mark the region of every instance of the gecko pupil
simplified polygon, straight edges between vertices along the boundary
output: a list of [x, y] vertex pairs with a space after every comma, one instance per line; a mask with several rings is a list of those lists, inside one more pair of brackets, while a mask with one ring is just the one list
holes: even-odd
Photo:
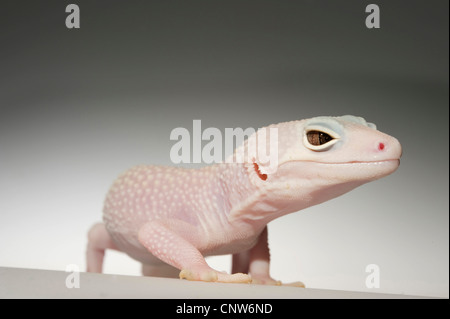
[[312, 145], [317, 146], [325, 144], [333, 139], [329, 134], [323, 132], [317, 131], [309, 131], [308, 133], [307, 131], [307, 136], [308, 142]]

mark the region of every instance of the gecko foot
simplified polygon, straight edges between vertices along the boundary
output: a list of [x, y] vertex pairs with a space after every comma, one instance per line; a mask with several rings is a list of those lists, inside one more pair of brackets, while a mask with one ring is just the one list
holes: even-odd
[[276, 286], [282, 285], [281, 281], [279, 281], [275, 280], [270, 277], [252, 277], [252, 284], [267, 285], [278, 285]]
[[281, 281], [275, 280], [269, 276], [265, 275], [253, 275], [252, 278], [252, 284], [267, 285], [286, 286], [298, 287], [305, 288], [305, 286], [301, 281], [284, 284]]
[[200, 271], [191, 270], [187, 269], [184, 269], [180, 272], [179, 277], [180, 279], [184, 279], [196, 281], [217, 282], [228, 283], [251, 283], [251, 278], [249, 275], [241, 273], [232, 274], [232, 275], [224, 273], [218, 272], [212, 269], [208, 269]]
[[242, 273], [227, 274], [225, 273], [219, 273], [218, 276], [218, 282], [229, 283], [251, 283], [252, 281], [252, 279], [250, 275]]
[[179, 274], [179, 278], [181, 279], [185, 279], [195, 281], [203, 281], [212, 282], [217, 281], [218, 277], [217, 272], [213, 271], [215, 270], [196, 271], [185, 269], [183, 269]]
[[302, 288], [306, 288], [305, 284], [303, 282], [297, 281], [298, 282], [294, 282], [286, 284], [281, 284], [284, 286], [298, 287]]

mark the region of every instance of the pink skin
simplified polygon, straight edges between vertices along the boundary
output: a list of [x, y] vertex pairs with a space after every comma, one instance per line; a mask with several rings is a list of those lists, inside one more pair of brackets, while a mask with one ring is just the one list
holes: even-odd
[[[402, 148], [396, 139], [375, 129], [373, 125], [353, 116], [339, 117], [320, 117], [307, 120], [288, 122], [270, 126], [278, 129], [278, 161], [276, 170], [267, 170], [267, 163], [260, 163], [254, 159], [245, 163], [222, 163], [197, 169], [153, 166], [137, 166], [125, 172], [115, 181], [106, 197], [103, 216], [104, 224], [96, 224], [90, 229], [87, 253], [87, 271], [101, 272], [105, 249], [113, 249], [123, 251], [133, 258], [142, 262], [144, 275], [172, 277], [178, 274], [181, 279], [226, 282], [250, 282], [262, 284], [281, 284], [269, 276], [270, 257], [267, 240], [267, 223], [276, 218], [323, 202], [341, 195], [358, 186], [390, 174], [398, 168]], [[209, 267], [205, 260], [206, 255], [233, 254], [232, 274], [219, 272]], [[305, 135], [307, 131], [320, 130], [333, 136], [332, 141], [322, 146], [311, 146]], [[235, 152], [245, 150], [249, 142], [258, 135], [259, 131]], [[292, 285], [304, 286], [299, 282]]]

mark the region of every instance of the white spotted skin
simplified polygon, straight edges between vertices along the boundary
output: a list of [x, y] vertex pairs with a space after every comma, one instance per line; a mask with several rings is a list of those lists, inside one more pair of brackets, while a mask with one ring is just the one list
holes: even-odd
[[[138, 233], [142, 225], [153, 220], [162, 220], [168, 222], [176, 231], [184, 233], [184, 237], [195, 243], [198, 249], [205, 255], [211, 254], [234, 253], [253, 245], [258, 234], [263, 229], [244, 228], [248, 232], [244, 236], [241, 231], [235, 229], [228, 220], [228, 215], [233, 201], [240, 201], [243, 197], [252, 193], [255, 188], [251, 184], [247, 175], [247, 171], [242, 164], [220, 164], [197, 169], [191, 169], [162, 166], [141, 165], [131, 168], [118, 177], [107, 194], [104, 205], [103, 218], [106, 228], [119, 249], [127, 253], [132, 257], [144, 263], [151, 264], [161, 261], [150, 254], [138, 239]], [[166, 246], [164, 241], [158, 244], [170, 254], [171, 246]], [[229, 235], [236, 232], [236, 239]], [[230, 243], [239, 240], [238, 244], [230, 245]], [[152, 236], [158, 236], [158, 234], [148, 234]]]

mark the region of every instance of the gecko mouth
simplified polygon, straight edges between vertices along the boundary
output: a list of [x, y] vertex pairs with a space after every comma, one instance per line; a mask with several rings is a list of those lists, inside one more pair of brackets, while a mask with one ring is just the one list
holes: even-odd
[[322, 164], [341, 165], [364, 164], [362, 165], [375, 165], [392, 164], [397, 163], [398, 166], [400, 163], [400, 159], [387, 159], [389, 160], [373, 161], [360, 161], [340, 162], [317, 162], [315, 163]]
[[290, 163], [295, 163], [314, 164], [326, 166], [362, 166], [360, 167], [367, 166], [373, 166], [394, 165], [399, 166], [400, 164], [400, 159], [386, 159], [388, 160], [370, 161], [361, 161], [339, 162], [329, 162], [307, 161], [290, 161], [283, 164], [281, 165], [284, 165]]
[[[316, 164], [326, 166], [362, 166], [360, 167], [367, 166], [376, 166], [391, 165], [395, 165], [399, 166], [400, 164], [400, 159], [386, 159], [388, 160], [370, 161], [360, 161], [338, 162], [326, 162], [312, 161], [314, 160], [308, 161], [301, 161], [306, 164], [308, 163], [312, 164]], [[296, 161], [291, 161], [291, 163], [294, 162], [298, 162]]]
[[330, 162], [304, 161], [293, 161], [282, 164], [278, 169], [274, 177], [276, 179], [281, 181], [286, 179], [313, 180], [318, 179], [332, 181], [347, 181], [351, 180], [356, 181], [367, 181], [374, 180], [393, 173], [399, 166], [400, 160], [398, 159], [386, 159], [388, 160], [370, 161]]
[[338, 176], [342, 173], [342, 176], [350, 176], [355, 179], [370, 180], [374, 180], [388, 175], [392, 173], [397, 170], [400, 164], [400, 159], [387, 159], [389, 160], [371, 161], [356, 161], [336, 163], [315, 163], [329, 174]]
[[400, 159], [387, 159], [389, 160], [371, 161], [361, 161], [339, 162], [313, 162], [322, 167], [327, 167], [337, 169], [337, 168], [363, 170], [371, 170], [390, 171], [394, 171], [399, 167], [400, 163]]

